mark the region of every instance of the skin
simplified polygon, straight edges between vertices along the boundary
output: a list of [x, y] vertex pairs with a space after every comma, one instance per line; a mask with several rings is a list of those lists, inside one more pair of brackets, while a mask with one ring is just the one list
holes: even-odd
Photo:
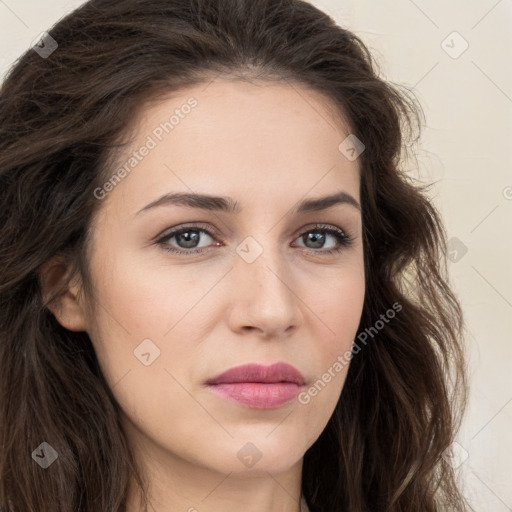
[[[360, 202], [358, 160], [350, 161], [337, 148], [351, 131], [333, 114], [326, 97], [299, 85], [218, 80], [186, 89], [145, 107], [134, 122], [135, 139], [120, 162], [143, 144], [149, 134], [192, 96], [199, 102], [102, 201], [94, 220], [90, 267], [97, 301], [83, 297], [79, 282], [72, 284], [51, 309], [64, 328], [88, 332], [106, 379], [122, 409], [128, 439], [149, 479], [150, 511], [249, 512], [299, 512], [303, 455], [324, 430], [339, 398], [348, 368], [346, 364], [306, 405], [294, 400], [274, 410], [253, 409], [214, 395], [203, 383], [229, 368], [251, 362], [266, 364], [282, 361], [293, 365], [305, 376], [307, 390], [351, 347], [360, 321], [365, 291], [361, 214], [354, 206], [342, 203], [322, 211], [294, 215], [291, 210], [300, 201], [344, 191]], [[166, 192], [194, 192], [236, 198], [243, 210], [239, 213], [213, 212], [184, 206], [166, 205], [135, 214]], [[208, 248], [200, 255], [178, 255], [164, 251], [165, 246], [191, 251], [176, 235], [159, 245], [155, 242], [174, 228], [183, 226], [196, 221], [215, 235], [199, 232], [198, 247]], [[338, 227], [353, 238], [352, 245], [330, 255], [321, 252], [340, 245], [334, 235], [327, 233], [322, 247], [301, 236], [313, 231], [316, 222]], [[159, 356], [147, 367], [133, 353], [145, 338], [160, 349]], [[235, 250], [250, 235], [264, 251], [249, 264]], [[262, 456], [251, 468], [237, 457], [238, 451], [250, 441]], [[141, 511], [136, 490], [132, 485], [127, 512]], [[51, 276], [52, 265], [46, 266], [47, 282], [57, 284], [59, 275]]]

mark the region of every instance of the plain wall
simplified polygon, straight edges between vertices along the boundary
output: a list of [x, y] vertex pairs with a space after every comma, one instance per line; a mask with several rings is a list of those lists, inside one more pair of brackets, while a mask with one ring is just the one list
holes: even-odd
[[[466, 493], [474, 510], [480, 512], [504, 512], [512, 509], [512, 345], [511, 341], [512, 323], [512, 155], [512, 4], [510, 0], [469, 1], [355, 0], [311, 0], [313, 4], [330, 14], [341, 25], [352, 30], [372, 49], [384, 78], [412, 88], [424, 108], [426, 125], [418, 155], [419, 166], [416, 175], [426, 182], [435, 182], [431, 198], [443, 215], [451, 245], [450, 278], [462, 302], [467, 322], [471, 393], [468, 410], [459, 438], [459, 469]], [[75, 0], [5, 0], [0, 3], [0, 71], [1, 77], [14, 60], [57, 20], [83, 2]]]

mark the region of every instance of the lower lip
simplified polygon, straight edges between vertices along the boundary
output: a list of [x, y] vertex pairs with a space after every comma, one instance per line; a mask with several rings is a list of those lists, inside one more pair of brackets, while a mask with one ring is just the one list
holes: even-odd
[[262, 383], [245, 382], [241, 383], [227, 383], [211, 385], [208, 386], [212, 391], [231, 401], [235, 401], [247, 407], [258, 409], [271, 409], [279, 407], [290, 401], [297, 396], [302, 387], [294, 383], [287, 382], [275, 383]]

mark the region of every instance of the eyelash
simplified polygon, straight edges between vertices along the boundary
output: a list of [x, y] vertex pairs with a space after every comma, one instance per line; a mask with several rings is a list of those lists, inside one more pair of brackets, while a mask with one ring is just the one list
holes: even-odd
[[[336, 227], [321, 224], [317, 224], [300, 235], [299, 238], [308, 233], [313, 232], [327, 233], [335, 236], [338, 241], [339, 246], [335, 248], [326, 250], [305, 248], [306, 252], [324, 255], [329, 255], [339, 253], [343, 250], [351, 246], [354, 240], [342, 230]], [[215, 234], [207, 229], [203, 228], [198, 225], [192, 224], [172, 231], [155, 242], [164, 250], [171, 253], [185, 255], [196, 254], [204, 252], [212, 247], [201, 248], [181, 249], [177, 249], [173, 247], [169, 247], [165, 242], [177, 235], [189, 231], [198, 231], [206, 233], [210, 237], [215, 238]]]

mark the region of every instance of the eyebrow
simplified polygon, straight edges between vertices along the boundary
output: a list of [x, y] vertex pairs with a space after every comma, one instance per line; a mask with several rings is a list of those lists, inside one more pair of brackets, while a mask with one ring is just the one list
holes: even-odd
[[[154, 208], [162, 206], [174, 205], [195, 208], [212, 211], [218, 211], [230, 213], [240, 213], [242, 210], [240, 203], [232, 198], [223, 196], [215, 196], [193, 193], [168, 193], [153, 201], [137, 212], [136, 215]], [[339, 204], [349, 204], [361, 212], [361, 206], [354, 197], [343, 191], [331, 195], [318, 198], [304, 200], [297, 206], [293, 209], [292, 213], [298, 214], [325, 210]]]

